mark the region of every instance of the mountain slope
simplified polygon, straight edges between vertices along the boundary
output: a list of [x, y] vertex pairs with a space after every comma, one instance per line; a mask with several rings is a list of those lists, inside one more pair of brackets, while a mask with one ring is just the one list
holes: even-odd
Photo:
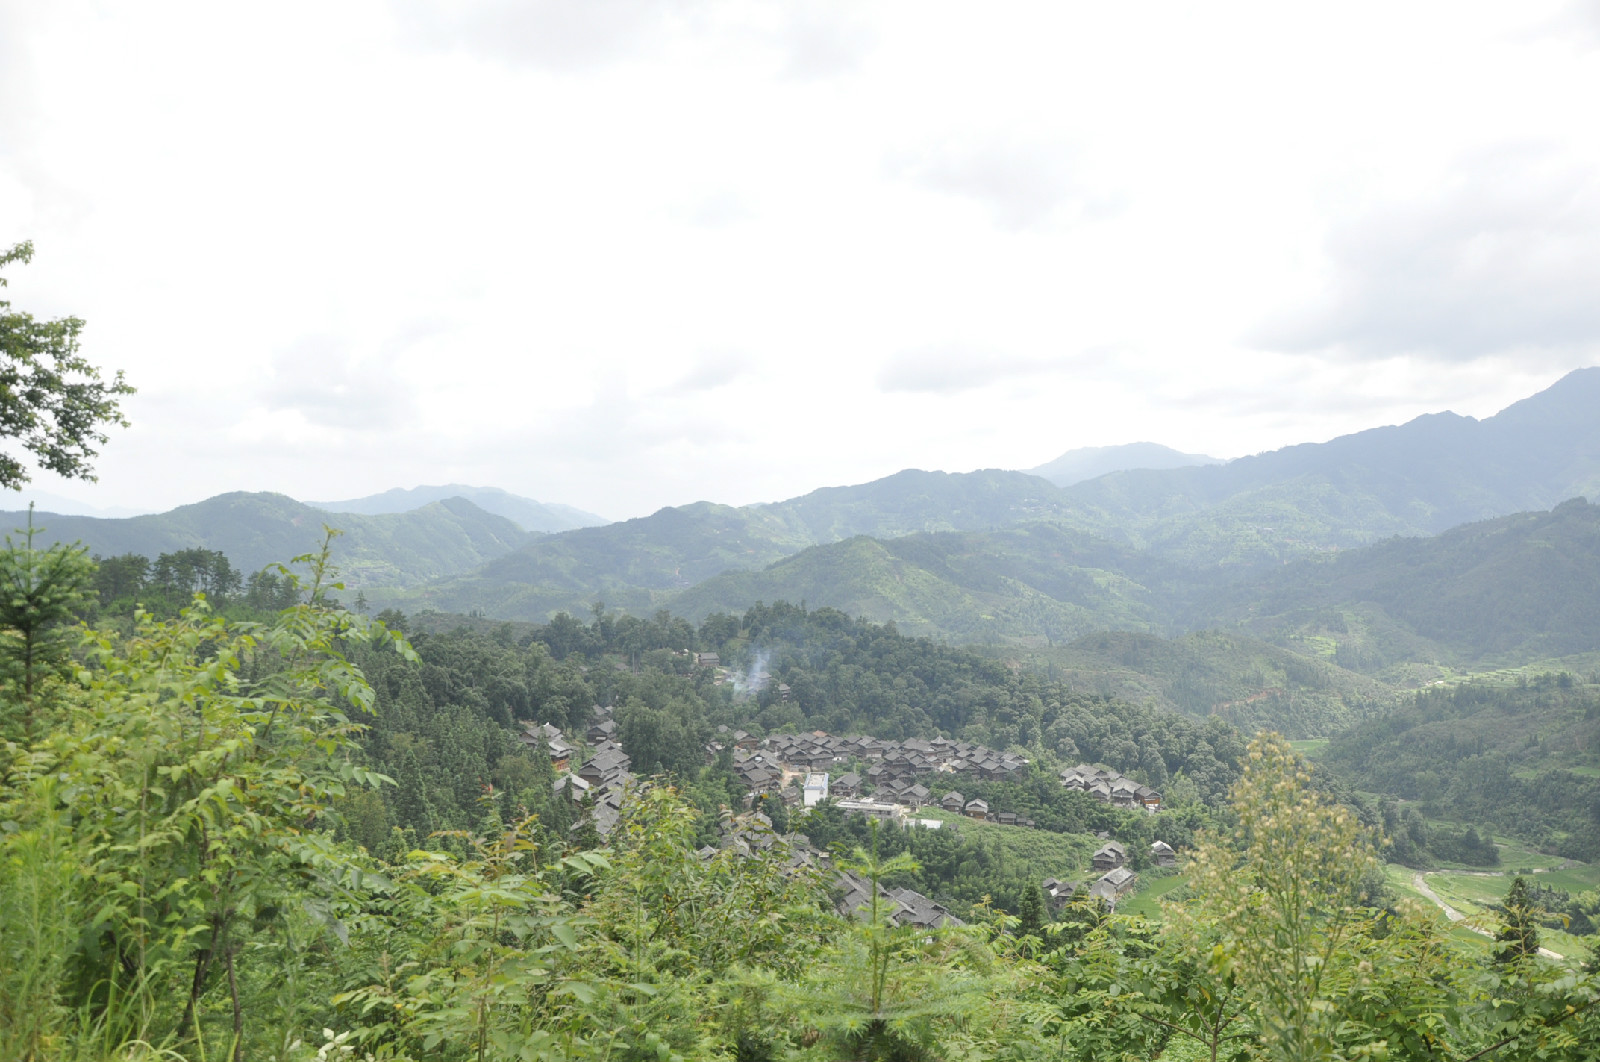
[[408, 512], [428, 504], [456, 497], [466, 498], [485, 511], [510, 519], [526, 531], [537, 533], [553, 533], [585, 527], [603, 525], [608, 522], [603, 518], [566, 505], [541, 502], [514, 494], [499, 488], [449, 484], [440, 486], [421, 486], [409, 489], [397, 488], [375, 495], [344, 501], [309, 501], [308, 505], [331, 512], [376, 515]]
[[1027, 471], [1058, 486], [1065, 487], [1115, 472], [1140, 469], [1156, 470], [1223, 463], [1218, 459], [1202, 455], [1187, 454], [1159, 444], [1148, 442], [1099, 447], [1086, 447], [1070, 450], [1051, 461]]
[[1435, 534], [1461, 523], [1551, 506], [1568, 497], [1600, 491], [1600, 386], [1600, 367], [1573, 371], [1551, 387], [1481, 422], [1449, 413], [1426, 415], [1403, 425], [1373, 429], [1323, 443], [1293, 446], [1216, 466], [1116, 473], [1072, 487], [1066, 493], [1101, 521], [1125, 529], [1141, 543], [1171, 558], [1201, 563], [1275, 561], [1320, 549], [1351, 548], [1390, 536]]
[[1237, 632], [1208, 630], [1167, 639], [1134, 631], [1100, 631], [1055, 649], [1034, 654], [1034, 662], [1048, 668], [1050, 675], [1083, 690], [1138, 703], [1153, 703], [1193, 715], [1219, 715], [1249, 734], [1263, 728], [1279, 730], [1294, 739], [1328, 735], [1375, 715], [1393, 704], [1397, 694], [1384, 684], [1331, 663], [1268, 644]]
[[660, 602], [696, 620], [714, 611], [739, 612], [760, 601], [786, 600], [836, 608], [916, 632], [965, 641], [996, 641], [1036, 650], [1041, 659], [1076, 668], [1061, 646], [1091, 631], [1116, 630], [1171, 634], [1222, 627], [1344, 668], [1412, 682], [1416, 663], [1459, 667], [1531, 661], [1600, 650], [1600, 509], [1576, 498], [1549, 512], [1524, 513], [1457, 528], [1433, 538], [1400, 538], [1330, 557], [1310, 557], [1268, 569], [1194, 569], [1047, 522], [994, 531], [913, 535], [883, 542], [862, 538], [809, 549], [757, 571], [724, 573]]
[[941, 636], [960, 641], [999, 640], [1039, 645], [1062, 642], [1091, 630], [1113, 627], [1149, 630], [1161, 627], [1159, 597], [1146, 585], [1174, 577], [1166, 565], [1090, 535], [1041, 521], [993, 531], [923, 534], [882, 541], [861, 537], [809, 549], [756, 572], [727, 572], [671, 598], [672, 611], [697, 619], [716, 611], [739, 612], [757, 601], [785, 600], [833, 607], [882, 622], [891, 620], [908, 632]]
[[474, 572], [396, 599], [403, 606], [465, 612], [478, 611], [501, 618], [543, 620], [558, 610], [580, 611], [596, 600], [630, 610], [659, 608], [675, 594], [723, 572], [757, 570], [809, 547], [861, 535], [888, 538], [921, 532], [984, 529], [1032, 519], [1070, 520], [1075, 515], [1052, 484], [1022, 473], [992, 470], [961, 474], [908, 470], [869, 484], [820, 490], [783, 502], [737, 508], [705, 502], [662, 509], [651, 516], [540, 538]]
[[[122, 519], [36, 515], [36, 523], [45, 529], [38, 542], [82, 541], [92, 553], [104, 556], [133, 552], [151, 557], [195, 546], [224, 552], [236, 567], [247, 573], [316, 549], [327, 524], [345, 532], [334, 543], [333, 556], [351, 589], [372, 585], [406, 587], [473, 568], [522, 544], [530, 537], [512, 522], [458, 498], [431, 504], [408, 513], [373, 516], [327, 513], [278, 494], [235, 492], [163, 513]], [[26, 525], [27, 513], [0, 513], [5, 529]]]
[[1192, 605], [1191, 624], [1232, 623], [1267, 639], [1323, 639], [1354, 666], [1373, 671], [1420, 654], [1453, 663], [1522, 662], [1600, 650], [1600, 508], [1580, 499], [1567, 501], [1548, 512], [1522, 513], [1458, 527], [1430, 539], [1396, 539], [1325, 560], [1299, 562], [1217, 591]]

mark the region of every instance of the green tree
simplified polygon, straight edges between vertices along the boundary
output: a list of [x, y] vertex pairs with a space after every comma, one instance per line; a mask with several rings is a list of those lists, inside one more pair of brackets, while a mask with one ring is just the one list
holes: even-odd
[[[64, 477], [94, 480], [92, 462], [107, 439], [101, 427], [113, 424], [127, 426], [120, 413], [119, 398], [134, 393], [119, 371], [109, 382], [102, 379], [99, 370], [78, 354], [78, 340], [85, 322], [73, 317], [42, 321], [25, 312], [12, 311], [10, 301], [0, 299], [0, 440], [15, 440], [40, 466]], [[18, 489], [31, 478], [23, 462], [15, 454], [0, 452], [0, 487]], [[0, 270], [14, 262], [29, 263], [33, 253], [32, 242], [22, 242], [0, 253]], [[0, 287], [8, 282], [0, 275]]]
[[1022, 891], [1017, 913], [1018, 923], [1015, 931], [1018, 936], [1040, 936], [1046, 922], [1046, 908], [1042, 889], [1036, 885], [1031, 887], [1025, 887]]
[[1196, 849], [1189, 874], [1198, 903], [1172, 913], [1179, 931], [1197, 940], [1216, 934], [1221, 965], [1214, 973], [1230, 973], [1254, 1008], [1256, 1024], [1271, 1055], [1286, 1062], [1308, 1062], [1337, 1055], [1331, 992], [1354, 961], [1346, 943], [1366, 916], [1361, 889], [1377, 857], [1355, 816], [1313, 789], [1306, 767], [1280, 735], [1266, 733], [1250, 743], [1245, 771], [1230, 795], [1238, 823], [1229, 837], [1210, 836]]
[[1541, 911], [1530, 897], [1527, 879], [1519, 875], [1513, 881], [1504, 900], [1500, 929], [1496, 932], [1494, 962], [1504, 965], [1512, 965], [1525, 962], [1538, 955], [1540, 948], [1538, 921]]
[[95, 586], [102, 606], [109, 605], [116, 600], [133, 598], [145, 589], [150, 574], [150, 562], [148, 558], [134, 553], [127, 553], [119, 556], [107, 557], [94, 556], [96, 567]]
[[30, 505], [28, 525], [20, 545], [8, 534], [0, 554], [0, 680], [21, 694], [14, 699], [0, 692], [0, 735], [15, 710], [20, 712], [24, 731], [30, 728], [42, 682], [61, 672], [73, 640], [63, 630], [91, 596], [95, 569], [82, 547], [57, 544], [46, 550], [35, 549], [34, 540], [39, 530], [33, 523], [33, 511]]
[[[349, 714], [370, 709], [375, 694], [343, 653], [348, 646], [384, 636], [370, 621], [327, 606], [326, 546], [300, 604], [266, 624], [227, 622], [198, 604], [170, 623], [143, 617], [126, 641], [99, 634], [85, 643], [79, 683], [61, 691], [67, 707], [30, 745], [0, 744], [0, 894], [19, 873], [38, 912], [66, 911], [75, 919], [57, 998], [113, 1039], [195, 1044], [223, 1042], [240, 1051], [247, 1036], [274, 1033], [246, 1029], [246, 1016], [270, 1029], [271, 1016], [246, 1006], [240, 959], [282, 941], [292, 919], [334, 925], [331, 911], [361, 880], [361, 867], [317, 825], [349, 791], [385, 781], [352, 758], [361, 727]], [[0, 969], [36, 935], [28, 926], [0, 922]], [[68, 859], [75, 872], [59, 880], [29, 869], [44, 856], [47, 867]], [[93, 1058], [123, 1054], [108, 1048]]]

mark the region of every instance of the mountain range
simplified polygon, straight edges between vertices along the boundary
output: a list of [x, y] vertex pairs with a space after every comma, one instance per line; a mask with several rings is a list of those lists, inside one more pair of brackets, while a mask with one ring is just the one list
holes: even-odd
[[[96, 555], [111, 556], [134, 552], [149, 557], [196, 547], [224, 552], [234, 566], [248, 573], [317, 549], [327, 524], [343, 532], [333, 543], [333, 556], [348, 584], [406, 588], [471, 569], [518, 547], [532, 537], [509, 519], [485, 511], [463, 498], [435, 502], [410, 512], [370, 516], [355, 514], [331, 514], [279, 494], [234, 492], [159, 514], [113, 519], [35, 513], [36, 544], [81, 541]], [[1, 527], [18, 530], [27, 524], [27, 512], [0, 512]]]
[[1028, 471], [1062, 488], [1115, 472], [1135, 470], [1155, 470], [1224, 463], [1218, 458], [1184, 453], [1150, 441], [1112, 446], [1077, 448], [1066, 452], [1055, 459]]
[[[47, 515], [50, 538], [83, 539], [96, 553], [158, 553], [193, 545], [222, 550], [246, 570], [311, 549], [325, 521], [347, 532], [335, 545], [346, 579], [374, 605], [542, 622], [558, 611], [582, 613], [597, 601], [636, 614], [667, 608], [693, 619], [782, 599], [895, 622], [907, 631], [985, 646], [1160, 703], [1298, 718], [1310, 731], [1341, 725], [1373, 704], [1373, 682], [1413, 686], [1460, 669], [1596, 653], [1600, 644], [1600, 509], [1572, 498], [1600, 493], [1600, 368], [1582, 370], [1482, 421], [1447, 413], [1219, 464], [1158, 447], [1072, 451], [1041, 469], [1066, 481], [1098, 461], [1177, 465], [1113, 471], [1063, 487], [1030, 472], [987, 470], [961, 474], [907, 470], [868, 484], [824, 488], [782, 502], [735, 507], [700, 501], [622, 522], [557, 530], [556, 521], [599, 521], [598, 517], [484, 488], [430, 487], [311, 507], [280, 495], [231, 494], [161, 514], [122, 520]], [[1227, 632], [1228, 643], [1192, 640], [1206, 630]]]
[[308, 501], [307, 505], [332, 512], [372, 515], [404, 513], [451, 498], [464, 498], [486, 511], [510, 519], [526, 531], [534, 533], [554, 533], [608, 523], [605, 518], [567, 505], [542, 502], [514, 494], [501, 488], [449, 484], [411, 488], [395, 488], [376, 495], [342, 501]]

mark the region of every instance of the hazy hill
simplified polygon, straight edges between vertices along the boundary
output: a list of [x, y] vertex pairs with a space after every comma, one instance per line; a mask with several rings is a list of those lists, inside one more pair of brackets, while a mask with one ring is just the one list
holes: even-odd
[[1544, 659], [1600, 650], [1600, 508], [1577, 498], [1546, 512], [1523, 513], [1463, 526], [1430, 538], [1396, 538], [1362, 549], [1303, 559], [1264, 570], [1191, 569], [1081, 532], [1039, 522], [996, 531], [920, 535], [882, 542], [858, 540], [806, 550], [760, 571], [723, 574], [675, 597], [672, 609], [697, 617], [716, 610], [738, 611], [759, 600], [806, 600], [960, 640], [1000, 639], [1026, 645], [1060, 644], [1088, 631], [1116, 628], [1170, 633], [1226, 626], [1335, 660], [1349, 668], [1373, 672], [1407, 660], [1459, 664]]
[[726, 572], [672, 598], [672, 611], [697, 619], [716, 611], [738, 612], [758, 601], [784, 600], [834, 608], [881, 622], [891, 620], [909, 633], [935, 635], [959, 641], [997, 640], [1041, 645], [1063, 642], [1089, 631], [1109, 627], [1160, 629], [1162, 621], [1158, 598], [1145, 583], [1176, 577], [1164, 564], [1085, 533], [1041, 521], [992, 531], [921, 534], [883, 541], [862, 537], [808, 549], [759, 571]]
[[1377, 714], [1394, 703], [1397, 694], [1383, 683], [1340, 667], [1233, 632], [1209, 630], [1169, 639], [1133, 631], [1099, 631], [1064, 646], [1032, 654], [1036, 663], [1046, 666], [1050, 675], [1083, 690], [1138, 703], [1150, 702], [1190, 714], [1222, 716], [1248, 734], [1267, 727], [1296, 739], [1330, 734]]
[[536, 539], [474, 572], [407, 595], [401, 604], [462, 612], [478, 611], [501, 618], [543, 620], [557, 610], [580, 611], [596, 600], [631, 610], [659, 608], [677, 593], [724, 572], [760, 569], [810, 546], [862, 535], [885, 539], [917, 532], [987, 529], [1029, 520], [1071, 518], [1071, 510], [1051, 483], [1022, 473], [992, 470], [961, 474], [907, 470], [869, 484], [820, 490], [783, 502], [738, 508], [705, 502], [663, 509], [650, 516]]
[[1573, 371], [1548, 389], [1481, 421], [1448, 413], [1425, 415], [1403, 425], [1373, 429], [1318, 444], [1304, 444], [1206, 467], [1119, 472], [1071, 487], [1066, 493], [1104, 523], [1122, 528], [1140, 543], [1173, 558], [1202, 563], [1268, 561], [1317, 550], [1363, 545], [1391, 535], [1431, 535], [1468, 521], [1548, 507], [1566, 498], [1600, 490], [1600, 367]]
[[30, 485], [25, 485], [21, 490], [8, 495], [0, 494], [0, 504], [15, 511], [25, 511], [30, 502], [34, 504], [37, 512], [77, 516], [89, 516], [101, 518], [125, 518], [151, 512], [149, 508], [107, 507], [96, 506], [35, 489]]
[[1396, 539], [1320, 561], [1303, 561], [1230, 586], [1194, 602], [1190, 623], [1233, 622], [1266, 638], [1320, 640], [1334, 649], [1342, 663], [1365, 670], [1378, 670], [1401, 661], [1431, 658], [1453, 663], [1522, 662], [1600, 650], [1600, 508], [1579, 499], [1567, 501], [1548, 512], [1522, 513], [1458, 527], [1429, 539]]
[[1065, 487], [1114, 472], [1141, 469], [1156, 470], [1222, 463], [1218, 459], [1202, 455], [1186, 454], [1166, 446], [1149, 442], [1099, 447], [1086, 447], [1069, 450], [1050, 462], [1029, 470], [1030, 474], [1042, 477], [1058, 486]]
[[397, 488], [375, 495], [344, 501], [309, 501], [307, 505], [334, 512], [373, 515], [409, 512], [425, 505], [455, 497], [466, 498], [485, 511], [510, 519], [527, 532], [550, 533], [606, 524], [605, 518], [565, 505], [541, 502], [514, 494], [499, 488], [449, 484], [438, 486], [421, 486], [409, 489]]
[[[334, 544], [334, 557], [351, 587], [375, 585], [405, 587], [467, 570], [517, 547], [530, 536], [504, 517], [491, 514], [460, 498], [434, 503], [408, 513], [372, 516], [328, 513], [279, 494], [234, 492], [162, 513], [119, 519], [36, 514], [35, 521], [46, 530], [38, 542], [82, 541], [92, 553], [109, 556], [132, 552], [151, 557], [185, 548], [200, 547], [223, 551], [234, 565], [247, 573], [313, 550], [320, 544], [325, 523], [345, 532]], [[0, 513], [6, 530], [26, 525], [27, 513]]]

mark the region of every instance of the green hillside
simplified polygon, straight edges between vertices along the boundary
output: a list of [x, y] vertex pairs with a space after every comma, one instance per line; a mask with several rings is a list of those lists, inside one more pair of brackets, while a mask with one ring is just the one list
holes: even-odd
[[1231, 632], [1209, 630], [1169, 639], [1133, 631], [1094, 632], [1063, 647], [1031, 653], [1029, 659], [1074, 688], [1137, 703], [1150, 703], [1198, 716], [1220, 716], [1247, 733], [1271, 728], [1297, 739], [1333, 733], [1388, 709], [1399, 695], [1388, 685], [1329, 663]]
[[1100, 523], [1121, 528], [1139, 542], [1171, 558], [1205, 564], [1263, 561], [1371, 543], [1390, 536], [1435, 534], [1462, 523], [1551, 506], [1566, 498], [1600, 491], [1600, 395], [1600, 367], [1574, 371], [1553, 386], [1482, 421], [1447, 413], [1423, 416], [1403, 425], [1372, 429], [1323, 443], [1292, 446], [1220, 465], [1114, 473], [1067, 489], [1067, 496]]
[[786, 502], [737, 508], [705, 502], [662, 509], [650, 516], [538, 539], [474, 572], [396, 599], [402, 605], [541, 621], [560, 610], [581, 611], [597, 600], [632, 611], [653, 610], [674, 599], [674, 595], [722, 573], [759, 570], [812, 546], [863, 535], [887, 539], [919, 532], [970, 531], [1041, 519], [1072, 520], [1073, 512], [1049, 482], [1021, 473], [992, 470], [962, 474], [908, 470], [869, 484], [819, 490]]
[[1373, 673], [1411, 659], [1481, 667], [1600, 650], [1600, 510], [1579, 497], [1548, 511], [1523, 513], [1459, 527], [1431, 539], [1397, 539], [1321, 561], [1285, 565], [1259, 580], [1241, 581], [1198, 602], [1191, 622], [1231, 622], [1272, 641], [1320, 641], [1342, 664]]
[[[45, 530], [38, 542], [81, 541], [94, 554], [108, 556], [134, 553], [149, 556], [197, 547], [221, 551], [245, 573], [313, 550], [320, 543], [324, 524], [345, 532], [334, 545], [334, 557], [350, 587], [411, 586], [474, 568], [523, 544], [530, 536], [509, 520], [486, 512], [462, 498], [437, 502], [407, 513], [375, 516], [327, 513], [278, 494], [234, 492], [158, 514], [116, 520], [37, 513], [35, 522]], [[27, 513], [0, 513], [6, 530], [26, 525]]]
[[810, 549], [760, 571], [723, 574], [672, 598], [673, 611], [698, 618], [716, 611], [739, 611], [756, 601], [807, 601], [882, 621], [893, 620], [905, 630], [963, 641], [1002, 641], [1026, 644], [1052, 645], [1107, 626], [1157, 630], [1162, 620], [1153, 593], [1139, 580], [1172, 576], [1165, 566], [1093, 536], [1047, 523], [1033, 523], [995, 531], [914, 535], [886, 541], [859, 538]]
[[1317, 761], [1356, 788], [1416, 802], [1424, 814], [1519, 836], [1571, 857], [1594, 861], [1600, 855], [1600, 676], [1563, 673], [1504, 685], [1485, 682], [1429, 688], [1392, 712], [1370, 720], [1332, 739]]

